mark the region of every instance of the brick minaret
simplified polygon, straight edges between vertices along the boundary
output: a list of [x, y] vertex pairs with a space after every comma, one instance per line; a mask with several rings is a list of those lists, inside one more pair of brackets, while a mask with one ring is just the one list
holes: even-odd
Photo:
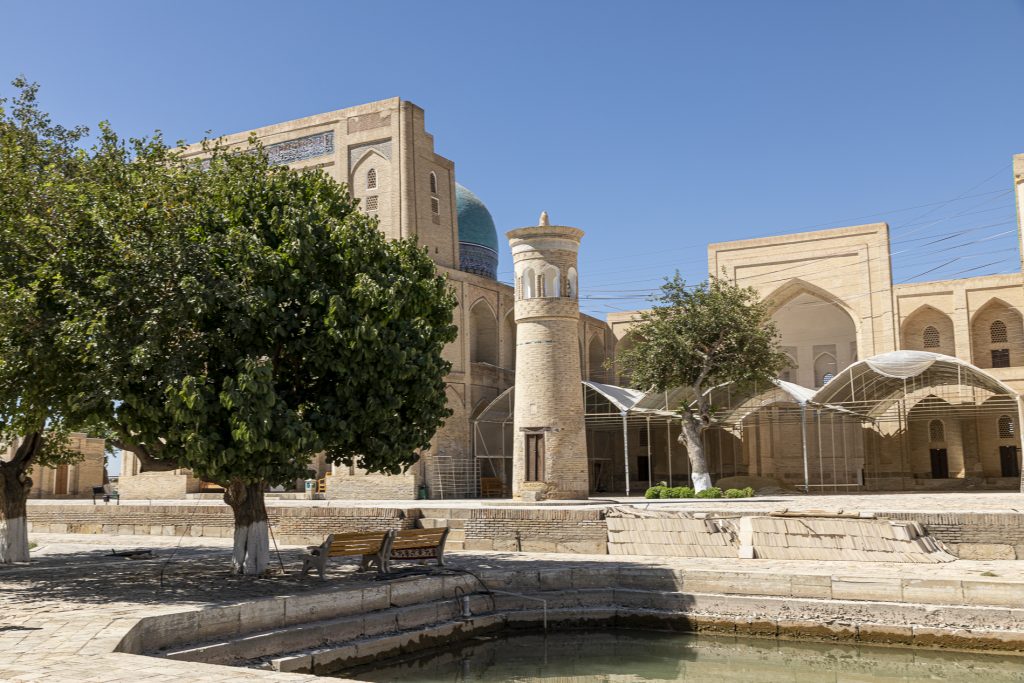
[[586, 499], [589, 489], [588, 470], [579, 348], [579, 322], [577, 256], [583, 231], [576, 228], [548, 225], [547, 213], [542, 213], [539, 226], [508, 231], [516, 280], [515, 320], [517, 324], [514, 423], [513, 497], [521, 500], [564, 499]]

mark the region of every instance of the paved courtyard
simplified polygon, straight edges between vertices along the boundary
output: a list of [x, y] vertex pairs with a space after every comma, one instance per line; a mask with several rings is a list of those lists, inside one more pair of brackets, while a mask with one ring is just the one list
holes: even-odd
[[[274, 569], [286, 571], [266, 578], [252, 579], [228, 575], [229, 543], [228, 539], [131, 536], [36, 534], [32, 564], [0, 568], [0, 681], [111, 681], [250, 680], [308, 681], [314, 677], [241, 669], [234, 669], [112, 652], [138, 618], [262, 598], [373, 584], [374, 576], [356, 572], [355, 563], [333, 563], [326, 581], [298, 578], [300, 547], [282, 547], [280, 561], [274, 556]], [[754, 560], [724, 563], [720, 560], [675, 558], [667, 562], [652, 558], [521, 553], [452, 552], [450, 565], [471, 570], [534, 571], [545, 568], [564, 571], [587, 566], [660, 567], [677, 572], [742, 572], [748, 577], [796, 574], [872, 578], [981, 579], [990, 582], [1024, 582], [1024, 561], [961, 561], [940, 565]], [[144, 548], [154, 549], [155, 559], [130, 560], [110, 555], [111, 551]]]

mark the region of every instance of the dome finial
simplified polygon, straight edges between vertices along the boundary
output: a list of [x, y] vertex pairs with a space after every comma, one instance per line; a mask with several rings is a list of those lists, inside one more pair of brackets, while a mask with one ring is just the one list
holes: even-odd
[[542, 211], [540, 215], [538, 226], [550, 226], [548, 215], [546, 211]]

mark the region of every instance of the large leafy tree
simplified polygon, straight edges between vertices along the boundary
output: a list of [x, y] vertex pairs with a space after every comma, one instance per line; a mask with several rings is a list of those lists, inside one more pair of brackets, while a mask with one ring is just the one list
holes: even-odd
[[448, 414], [443, 381], [451, 366], [441, 357], [444, 346], [456, 337], [451, 315], [456, 300], [425, 251], [410, 240], [388, 241], [343, 187], [321, 172], [272, 167], [257, 147], [249, 155], [216, 149], [202, 165], [137, 140], [130, 149], [108, 134], [97, 157], [109, 165], [101, 184], [117, 187], [96, 209], [96, 222], [109, 232], [106, 271], [96, 281], [76, 327], [92, 340], [88, 354], [112, 380], [92, 402], [118, 444], [151, 462], [190, 468], [198, 477], [222, 484], [235, 518], [234, 567], [243, 574], [262, 574], [270, 558], [264, 488], [304, 477], [311, 457], [323, 451], [333, 464], [356, 464], [370, 471], [397, 473], [411, 466]]
[[709, 389], [728, 383], [744, 386], [769, 384], [788, 363], [787, 356], [777, 347], [777, 332], [765, 302], [761, 301], [754, 289], [740, 287], [723, 278], [714, 277], [689, 289], [678, 273], [663, 285], [654, 307], [644, 313], [636, 326], [630, 332], [636, 343], [618, 356], [617, 363], [630, 374], [633, 385], [644, 390], [666, 391], [682, 387], [688, 389], [688, 398], [679, 408], [682, 426], [679, 440], [686, 448], [690, 462], [694, 488], [699, 491], [711, 487], [711, 481], [703, 446], [702, 433], [711, 426], [715, 408], [708, 393]]
[[36, 104], [37, 87], [19, 78], [13, 83], [18, 93], [10, 100], [0, 98], [0, 563], [29, 561], [26, 515], [26, 501], [32, 485], [32, 468], [76, 462], [81, 455], [66, 448], [68, 430], [80, 427], [84, 419], [73, 398], [93, 379], [83, 366], [76, 361], [74, 351], [59, 343], [68, 311], [61, 293], [76, 277], [63, 255], [89, 241], [87, 205], [82, 193], [84, 157], [77, 145], [87, 131], [82, 128], [68, 129], [52, 123]]

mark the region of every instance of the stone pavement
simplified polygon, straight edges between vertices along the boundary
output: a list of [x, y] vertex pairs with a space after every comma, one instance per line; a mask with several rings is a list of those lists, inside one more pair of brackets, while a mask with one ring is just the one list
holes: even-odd
[[[315, 677], [206, 665], [114, 652], [136, 621], [143, 617], [245, 602], [263, 597], [285, 596], [376, 584], [372, 576], [356, 572], [355, 563], [333, 563], [327, 582], [297, 577], [299, 547], [283, 548], [281, 561], [288, 573], [266, 578], [250, 579], [228, 575], [229, 547], [228, 539], [89, 535], [36, 535], [32, 564], [0, 568], [0, 681], [126, 681], [235, 680], [312, 681]], [[1024, 580], [1024, 561], [959, 561], [941, 565], [765, 560], [727, 561], [710, 558], [655, 558], [519, 553], [452, 553], [451, 564], [462, 569], [516, 573], [549, 570], [563, 572], [594, 566], [642, 569], [660, 568], [692, 577], [726, 577], [730, 590], [758, 594], [757, 582], [798, 575], [831, 577], [834, 586], [838, 580], [890, 586], [894, 580], [925, 585], [938, 579], [991, 588], [990, 594], [999, 600], [1018, 600]], [[107, 555], [113, 549], [122, 550], [147, 547], [156, 550], [156, 559], [135, 561]]]

